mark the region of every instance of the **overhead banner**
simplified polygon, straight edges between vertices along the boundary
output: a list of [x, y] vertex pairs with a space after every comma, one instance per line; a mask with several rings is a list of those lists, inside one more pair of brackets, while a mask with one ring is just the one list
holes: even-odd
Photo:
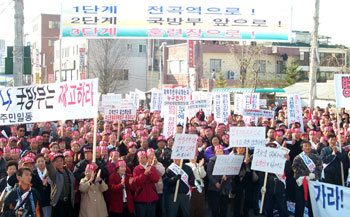
[[54, 121], [61, 120], [80, 119], [93, 118], [97, 117], [98, 113], [99, 94], [98, 93], [98, 79], [91, 79], [87, 80], [81, 80], [68, 82], [14, 87], [4, 87], [0, 88], [0, 125], [8, 125], [28, 123]]
[[339, 108], [350, 108], [350, 74], [335, 74], [334, 77], [335, 89], [336, 103], [336, 107]]
[[350, 189], [346, 187], [320, 182], [313, 181], [309, 181], [309, 190], [312, 207], [313, 212], [314, 216], [321, 217], [349, 217], [350, 204], [346, 202], [350, 200]]
[[163, 104], [166, 106], [172, 105], [177, 106], [182, 105], [187, 106], [189, 105], [190, 97], [190, 90], [185, 88], [164, 88], [162, 92], [163, 98]]
[[266, 142], [265, 134], [266, 128], [264, 127], [230, 127], [230, 147], [250, 147], [255, 146], [253, 147], [260, 146], [265, 146]]
[[284, 170], [286, 159], [284, 156], [288, 153], [285, 149], [281, 149], [273, 148], [262, 146], [258, 146], [254, 148], [254, 152], [253, 157], [251, 169], [253, 170], [271, 173], [278, 174], [284, 174]]
[[230, 93], [214, 93], [213, 97], [214, 103], [214, 114], [215, 120], [219, 121], [217, 122], [227, 123], [227, 116], [230, 115]]
[[109, 121], [129, 120], [136, 120], [136, 109], [135, 107], [133, 108], [106, 108], [104, 114], [104, 120]]
[[278, 41], [286, 42], [290, 40], [291, 28], [291, 15], [292, 9], [290, 0], [235, 0], [234, 2], [225, 0], [205, 0], [195, 1], [181, 0], [173, 1], [151, 0], [144, 1], [134, 0], [123, 0], [119, 1], [107, 0], [103, 1], [91, 0], [82, 0], [78, 1], [64, 0], [62, 4], [61, 19], [61, 37], [119, 38], [143, 38], [166, 39], [231, 40]]
[[304, 126], [302, 110], [302, 105], [301, 107], [302, 102], [299, 94], [295, 93], [296, 94], [288, 94], [287, 97], [288, 119], [288, 127], [292, 126], [290, 125], [296, 122], [300, 123], [302, 133], [304, 130]]
[[258, 117], [273, 118], [274, 116], [274, 111], [268, 110], [258, 110], [248, 109], [244, 109], [243, 111], [243, 115], [246, 116], [254, 117]]
[[238, 155], [218, 155], [214, 165], [213, 174], [211, 175], [238, 175], [240, 171], [244, 157], [242, 154], [242, 156]]
[[173, 148], [172, 147], [171, 159], [185, 159], [189, 160], [194, 159], [197, 149], [197, 138], [198, 136], [194, 134], [176, 134], [175, 137]]

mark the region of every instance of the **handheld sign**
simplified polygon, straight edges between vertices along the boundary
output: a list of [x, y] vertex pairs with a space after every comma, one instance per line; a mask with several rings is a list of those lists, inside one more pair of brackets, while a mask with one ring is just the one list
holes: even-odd
[[122, 95], [120, 94], [116, 94], [111, 93], [107, 94], [103, 94], [102, 97], [102, 106], [115, 106], [120, 104], [122, 99]]
[[135, 120], [136, 118], [136, 109], [135, 107], [133, 108], [106, 108], [105, 111], [104, 116], [105, 120], [109, 121], [113, 121], [118, 120], [116, 121], [123, 120]]
[[230, 127], [230, 147], [240, 147], [265, 146], [266, 141], [265, 136], [266, 127]]
[[197, 139], [197, 135], [191, 134], [176, 134], [172, 151], [171, 159], [194, 159], [196, 153], [197, 143], [196, 145]]
[[258, 110], [248, 109], [244, 109], [243, 111], [243, 115], [245, 116], [258, 117], [273, 118], [274, 116], [274, 111], [268, 110]]
[[283, 174], [286, 160], [285, 155], [288, 152], [284, 149], [279, 149], [267, 147], [263, 147], [257, 146], [254, 148], [254, 152], [251, 169], [253, 170], [277, 174]]
[[240, 171], [241, 167], [244, 157], [243, 155], [219, 155], [216, 160], [215, 163], [213, 171], [213, 175], [238, 175]]

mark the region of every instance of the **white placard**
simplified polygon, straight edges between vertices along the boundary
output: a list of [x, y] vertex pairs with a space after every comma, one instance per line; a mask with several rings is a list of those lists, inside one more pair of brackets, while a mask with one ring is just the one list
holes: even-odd
[[139, 93], [135, 92], [130, 92], [130, 99], [133, 105], [137, 108], [139, 108]]
[[243, 155], [219, 155], [216, 160], [215, 163], [213, 171], [213, 175], [238, 175], [240, 171], [244, 157]]
[[349, 188], [336, 185], [313, 181], [309, 181], [308, 183], [311, 202], [312, 205], [313, 215], [319, 217], [349, 217], [350, 204], [348, 202], [350, 199], [350, 190]]
[[350, 74], [335, 74], [334, 77], [335, 89], [336, 103], [336, 107], [339, 108], [350, 108]]
[[165, 88], [162, 90], [163, 98], [163, 103], [165, 106], [169, 105], [173, 105], [177, 106], [180, 105], [184, 105], [188, 106], [189, 105], [190, 97], [190, 90], [185, 88]]
[[244, 111], [243, 102], [243, 94], [235, 94], [234, 97], [234, 114], [243, 115], [243, 109]]
[[103, 94], [102, 97], [102, 106], [117, 106], [121, 104], [122, 97], [121, 94], [116, 94], [110, 93], [108, 94]]
[[253, 170], [271, 173], [278, 174], [283, 174], [286, 160], [285, 155], [288, 152], [284, 149], [281, 149], [273, 148], [262, 146], [255, 146], [254, 151], [251, 169]]
[[197, 145], [197, 137], [199, 136], [192, 134], [176, 134], [175, 137], [174, 144], [172, 150], [171, 159], [185, 159], [189, 160], [194, 159], [196, 153]]
[[248, 109], [244, 109], [243, 114], [244, 116], [257, 117], [273, 118], [274, 116], [274, 111], [268, 110], [258, 110]]
[[259, 109], [260, 101], [260, 94], [258, 93], [244, 93], [243, 96], [243, 108], [246, 109], [251, 109], [255, 110]]
[[162, 111], [162, 92], [160, 91], [152, 91], [151, 95], [150, 112], [158, 111]]
[[177, 125], [180, 124], [183, 126], [183, 127], [185, 131], [186, 125], [186, 106], [177, 106]]
[[97, 117], [98, 113], [99, 94], [98, 93], [98, 79], [90, 79], [86, 80], [82, 80], [59, 83], [33, 85], [29, 86], [9, 87], [4, 87], [0, 88], [0, 125], [8, 125], [28, 123], [53, 121], [60, 120], [80, 119], [93, 118]]
[[301, 131], [304, 132], [304, 127], [302, 109], [302, 105], [301, 107], [302, 101], [299, 94], [297, 93], [293, 93], [295, 94], [288, 94], [287, 97], [287, 105], [288, 117], [287, 115], [288, 121], [288, 127], [292, 126], [290, 125], [296, 122], [299, 122], [301, 127]]
[[266, 142], [266, 128], [264, 127], [230, 127], [230, 147], [250, 147], [255, 146], [253, 147], [260, 146], [265, 146]]
[[127, 120], [136, 120], [136, 109], [135, 107], [131, 108], [122, 108], [118, 107], [120, 108], [106, 108], [104, 114], [104, 118], [106, 121], [110, 121]]
[[214, 95], [213, 93], [214, 107], [214, 114], [215, 120], [221, 123], [227, 123], [227, 116], [230, 115], [230, 93], [215, 93]]
[[163, 136], [165, 136], [167, 138], [174, 135], [175, 131], [176, 131], [177, 119], [177, 110], [176, 106], [163, 106], [164, 112], [164, 119]]
[[[205, 115], [205, 116], [209, 116], [212, 112], [212, 94], [211, 92], [207, 92], [195, 91], [197, 92], [192, 92], [192, 99], [190, 102], [188, 113], [188, 117], [192, 117], [196, 115], [197, 112], [201, 109], [202, 109]], [[204, 105], [204, 101], [203, 101], [204, 99], [207, 103], [207, 105]]]

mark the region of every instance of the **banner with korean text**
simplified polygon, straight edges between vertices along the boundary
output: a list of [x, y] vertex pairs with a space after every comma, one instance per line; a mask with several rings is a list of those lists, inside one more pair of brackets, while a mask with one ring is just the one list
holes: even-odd
[[177, 124], [177, 110], [176, 106], [165, 106], [163, 107], [164, 111], [163, 116], [164, 114], [164, 119], [163, 136], [165, 136], [167, 138], [174, 135], [175, 133], [176, 128]]
[[219, 155], [216, 160], [215, 163], [213, 171], [213, 175], [238, 175], [240, 171], [244, 157], [243, 155]]
[[4, 87], [0, 89], [0, 98], [1, 102], [0, 111], [0, 125], [9, 125], [27, 123], [75, 119], [95, 118], [98, 114], [99, 95], [98, 92], [98, 79], [92, 79], [88, 80], [83, 80], [59, 83], [34, 85], [30, 86], [8, 87]]
[[129, 108], [123, 107], [125, 108], [118, 107], [120, 108], [106, 108], [104, 112], [104, 120], [108, 121], [131, 120], [136, 120], [136, 107]]
[[230, 111], [230, 93], [215, 93], [214, 95], [213, 93], [214, 107], [214, 116], [216, 121], [224, 123], [227, 123], [227, 116], [231, 114]]
[[197, 147], [197, 137], [199, 136], [192, 134], [176, 134], [175, 137], [174, 144], [172, 150], [171, 159], [185, 159], [189, 160], [194, 159], [196, 153]]
[[160, 91], [152, 91], [151, 95], [150, 112], [159, 111], [163, 110], [162, 109], [162, 92]]
[[255, 146], [254, 151], [251, 169], [254, 170], [258, 171], [271, 173], [276, 174], [283, 174], [286, 160], [285, 155], [288, 152], [284, 149], [281, 149], [273, 148], [262, 146]]
[[[291, 13], [292, 9], [290, 0], [235, 0], [233, 3], [226, 0], [216, 0], [215, 2], [210, 0], [193, 1], [183, 0], [172, 1], [150, 0], [145, 1], [133, 0], [122, 0], [118, 1], [108, 0], [101, 1], [93, 0], [82, 0], [78, 1], [64, 0], [62, 5], [61, 18], [61, 37], [72, 37], [137, 38], [180, 39], [236, 40], [273, 41], [289, 41], [291, 32]], [[275, 7], [268, 7], [272, 5]]]
[[190, 97], [190, 90], [186, 88], [164, 88], [162, 91], [163, 99], [162, 101], [164, 106], [167, 106], [172, 105], [177, 106], [182, 105], [187, 106], [189, 105]]
[[274, 111], [268, 110], [261, 110], [257, 109], [259, 110], [249, 109], [244, 109], [243, 111], [243, 115], [246, 116], [254, 117], [258, 117], [273, 118], [274, 116]]
[[309, 190], [312, 207], [313, 211], [313, 215], [319, 217], [349, 217], [350, 204], [345, 201], [350, 201], [350, 189], [346, 187], [320, 182], [313, 181], [309, 181]]
[[255, 146], [253, 147], [260, 146], [265, 146], [266, 142], [266, 137], [265, 139], [266, 131], [265, 133], [266, 129], [265, 127], [230, 127], [230, 147], [250, 147]]
[[301, 107], [302, 102], [299, 94], [297, 93], [293, 93], [295, 94], [288, 94], [287, 97], [287, 103], [288, 117], [287, 115], [288, 121], [288, 127], [290, 127], [292, 123], [299, 122], [300, 124], [302, 133], [304, 130], [304, 125], [302, 111], [302, 105]]
[[196, 115], [196, 114], [199, 110], [203, 110], [203, 111], [206, 117], [212, 113], [212, 94], [211, 92], [207, 92], [195, 91], [193, 93], [192, 91], [191, 99], [190, 103], [188, 107], [188, 116], [191, 117]]
[[336, 103], [336, 107], [339, 108], [350, 108], [350, 74], [335, 74], [334, 77], [335, 89]]

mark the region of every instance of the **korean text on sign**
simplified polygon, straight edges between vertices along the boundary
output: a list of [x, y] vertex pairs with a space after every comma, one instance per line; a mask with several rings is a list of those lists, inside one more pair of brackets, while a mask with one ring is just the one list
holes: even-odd
[[216, 160], [215, 163], [213, 171], [213, 175], [235, 175], [239, 174], [242, 164], [244, 156], [234, 155], [219, 155]]
[[105, 110], [104, 117], [106, 121], [127, 120], [135, 120], [136, 118], [136, 108], [106, 108]]
[[301, 99], [299, 94], [288, 94], [287, 99], [288, 120], [288, 124], [289, 126], [294, 123], [297, 122], [299, 122], [301, 126], [301, 130], [304, 131], [302, 110], [301, 102], [302, 104]]
[[262, 146], [258, 146], [254, 148], [254, 153], [252, 163], [252, 170], [254, 170], [271, 173], [278, 174], [283, 174], [284, 172], [285, 163], [286, 161], [285, 154], [287, 154], [287, 151], [283, 149], [279, 149]]
[[179, 88], [174, 88], [176, 89], [170, 88], [164, 88], [162, 92], [163, 94], [163, 101], [164, 105], [168, 106], [169, 105], [179, 106], [180, 105], [189, 105], [190, 97], [190, 91], [189, 89]]
[[335, 88], [336, 102], [337, 108], [349, 108], [350, 106], [350, 74], [335, 74], [334, 76]]
[[244, 147], [261, 146], [265, 146], [266, 141], [265, 136], [266, 127], [230, 127], [230, 147]]
[[197, 135], [189, 134], [176, 134], [172, 152], [171, 159], [194, 159], [197, 147]]
[[346, 187], [314, 181], [309, 181], [309, 189], [311, 202], [313, 210], [314, 216], [323, 217], [335, 216], [338, 217], [345, 217], [349, 216], [350, 204], [345, 202], [350, 200], [350, 189]]
[[0, 89], [0, 124], [5, 125], [50, 121], [60, 120], [75, 119], [92, 118], [97, 117], [98, 105], [98, 79], [93, 79], [91, 80], [75, 81], [69, 82], [37, 85], [17, 87], [5, 87]]

